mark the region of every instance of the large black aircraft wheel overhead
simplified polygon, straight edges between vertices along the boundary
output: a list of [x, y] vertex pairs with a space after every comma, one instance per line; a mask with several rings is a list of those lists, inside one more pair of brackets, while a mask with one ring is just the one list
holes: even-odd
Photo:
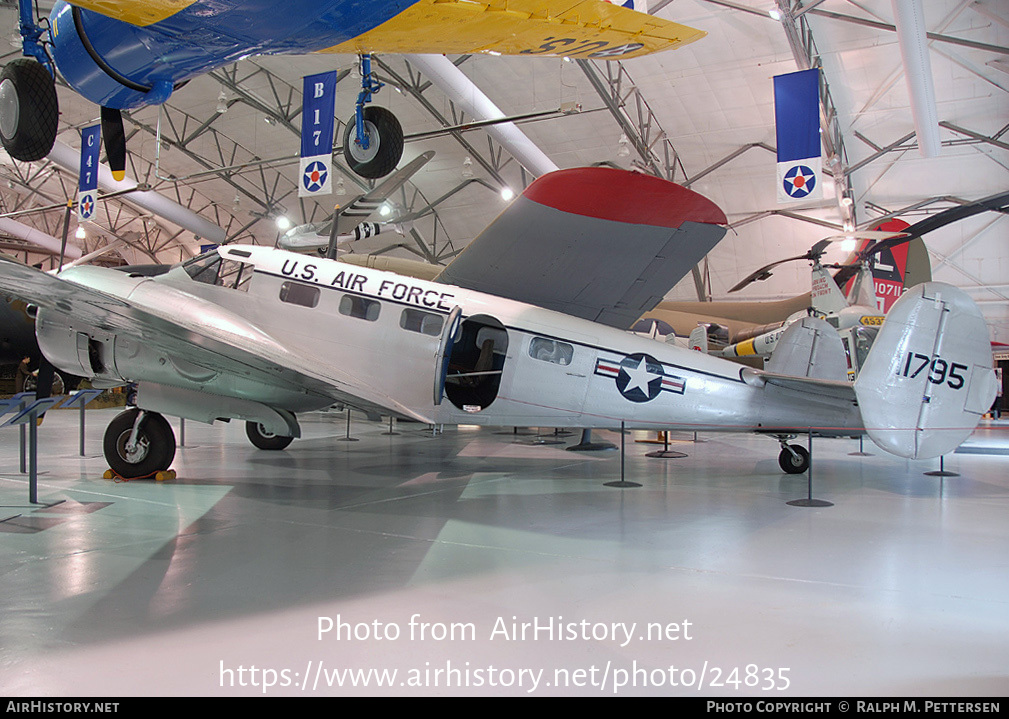
[[35, 161], [46, 157], [52, 150], [57, 133], [58, 115], [58, 102], [53, 78], [41, 64], [33, 59], [19, 58], [7, 64], [0, 74], [0, 138], [4, 147], [11, 156], [20, 161]]
[[255, 422], [248, 421], [246, 424], [246, 432], [249, 439], [253, 445], [260, 449], [269, 450], [282, 450], [292, 443], [294, 438], [290, 436], [283, 436], [274, 434], [265, 429], [262, 424]]
[[390, 173], [397, 165], [402, 157], [404, 140], [401, 125], [393, 113], [386, 108], [370, 105], [364, 108], [364, 128], [369, 140], [369, 146], [367, 150], [356, 142], [357, 135], [355, 118], [351, 118], [346, 127], [343, 140], [344, 157], [351, 169], [360, 176], [373, 179], [382, 177]]
[[784, 472], [791, 474], [799, 474], [805, 472], [809, 467], [810, 462], [808, 450], [800, 445], [793, 444], [782, 448], [778, 459], [779, 465]]
[[138, 429], [136, 441], [133, 447], [129, 447], [129, 440], [137, 417], [141, 410], [134, 408], [121, 413], [114, 418], [105, 432], [103, 445], [105, 457], [111, 469], [119, 476], [129, 479], [149, 476], [159, 471], [168, 469], [175, 455], [176, 442], [172, 428], [168, 422], [162, 415], [152, 412], [146, 413]]

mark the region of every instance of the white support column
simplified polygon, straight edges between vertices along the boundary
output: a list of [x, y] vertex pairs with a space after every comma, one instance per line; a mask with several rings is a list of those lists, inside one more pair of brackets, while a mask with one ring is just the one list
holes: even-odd
[[[455, 103], [477, 120], [491, 120], [503, 118], [505, 114], [457, 67], [443, 55], [408, 55], [407, 60], [421, 71], [432, 83], [438, 87]], [[513, 123], [509, 122], [489, 126], [484, 129], [500, 144], [532, 175], [539, 176], [557, 170], [558, 166]]]

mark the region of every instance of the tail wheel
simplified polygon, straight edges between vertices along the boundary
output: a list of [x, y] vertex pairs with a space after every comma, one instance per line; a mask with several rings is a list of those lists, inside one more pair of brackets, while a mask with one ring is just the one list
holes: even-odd
[[357, 141], [356, 123], [353, 117], [348, 123], [343, 137], [343, 149], [345, 160], [353, 171], [359, 175], [368, 178], [380, 178], [392, 172], [402, 157], [404, 140], [401, 125], [393, 113], [386, 108], [370, 105], [364, 108], [364, 127], [369, 143], [368, 149], [363, 148]]
[[58, 102], [53, 78], [41, 64], [30, 58], [19, 58], [7, 64], [0, 75], [0, 138], [4, 147], [11, 156], [20, 161], [35, 161], [46, 157], [52, 150], [57, 133], [58, 115]]
[[246, 423], [246, 432], [249, 439], [253, 445], [260, 449], [269, 450], [281, 450], [287, 447], [293, 441], [294, 437], [277, 435], [270, 432], [260, 423], [250, 421]]
[[794, 445], [783, 446], [778, 459], [779, 465], [784, 472], [791, 474], [799, 474], [808, 470], [810, 462], [809, 453], [805, 448], [800, 445]]
[[176, 443], [173, 430], [168, 422], [162, 415], [148, 411], [143, 418], [137, 432], [135, 445], [129, 446], [129, 440], [136, 420], [141, 410], [131, 409], [117, 415], [109, 425], [105, 433], [103, 447], [106, 460], [113, 471], [120, 476], [129, 479], [149, 476], [159, 471], [168, 469], [175, 455]]

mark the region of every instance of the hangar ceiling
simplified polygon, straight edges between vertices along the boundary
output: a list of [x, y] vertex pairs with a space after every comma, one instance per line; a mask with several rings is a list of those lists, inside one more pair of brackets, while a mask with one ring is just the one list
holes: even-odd
[[[924, 158], [918, 150], [890, 0], [778, 0], [784, 18], [771, 18], [772, 0], [653, 0], [650, 12], [708, 32], [707, 37], [680, 50], [618, 63], [476, 56], [450, 59], [509, 116], [536, 115], [519, 126], [560, 168], [604, 163], [653, 171], [687, 185], [721, 205], [732, 225], [729, 234], [708, 256], [697, 278], [685, 278], [668, 297], [727, 299], [727, 289], [760, 265], [805, 252], [818, 239], [842, 230], [844, 218], [833, 181], [827, 180], [823, 201], [777, 204], [772, 76], [798, 70], [809, 57], [823, 66], [837, 124], [824, 136], [844, 147], [836, 175], [850, 185], [857, 228], [893, 214], [909, 221], [1009, 188], [1009, 9], [998, 0], [926, 0], [924, 10], [941, 145], [938, 157]], [[338, 193], [323, 203], [298, 201], [296, 186], [301, 76], [336, 68], [341, 70], [337, 91], [338, 145], [357, 94], [354, 56], [253, 57], [194, 80], [174, 94], [163, 109], [146, 108], [127, 115], [128, 176], [223, 228], [229, 241], [274, 245], [279, 233], [275, 219], [283, 214], [295, 224], [319, 221], [368, 185], [337, 163]], [[404, 162], [430, 149], [436, 155], [394, 199], [398, 211], [425, 211], [406, 236], [382, 234], [358, 244], [354, 252], [378, 252], [445, 263], [500, 212], [502, 185], [518, 191], [533, 178], [481, 128], [409, 139], [470, 120], [404, 56], [379, 56], [375, 67], [385, 86], [374, 101], [395, 111], [408, 135]], [[982, 308], [995, 340], [1009, 343], [1009, 219], [989, 212], [927, 235], [934, 277], [966, 289]], [[130, 203], [130, 194], [104, 201], [83, 240], [75, 239], [76, 219], [69, 221], [70, 239], [86, 252], [113, 242], [115, 246], [100, 262], [174, 262], [199, 252], [200, 238]], [[0, 152], [0, 215], [61, 238], [67, 201], [75, 196], [76, 175], [51, 162], [17, 163]], [[777, 299], [809, 290], [808, 266], [794, 262], [739, 294], [741, 298]], [[96, 123], [99, 109], [60, 85], [60, 142], [78, 149], [80, 128]], [[8, 39], [2, 63], [19, 56], [16, 3], [2, 2], [0, 20]], [[48, 267], [56, 260], [15, 236], [0, 237], [0, 249]], [[843, 259], [838, 249], [827, 260]]]

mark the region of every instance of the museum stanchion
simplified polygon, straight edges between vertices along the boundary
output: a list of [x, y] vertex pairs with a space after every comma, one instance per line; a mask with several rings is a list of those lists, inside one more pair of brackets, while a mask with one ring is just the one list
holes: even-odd
[[389, 417], [389, 426], [388, 431], [383, 432], [382, 434], [391, 436], [395, 435], [399, 435], [400, 433], [394, 430], [394, 419], [391, 414]]
[[537, 431], [536, 435], [533, 439], [517, 442], [521, 444], [532, 445], [550, 445], [563, 444], [566, 443], [557, 436], [557, 429], [551, 437], [551, 435], [543, 436], [541, 433], [541, 428], [537, 427]]
[[85, 457], [85, 409], [86, 405], [95, 399], [104, 390], [96, 389], [82, 389], [72, 392], [68, 398], [62, 405], [62, 409], [71, 409], [77, 407], [79, 414], [79, 456]]
[[604, 486], [623, 488], [629, 488], [640, 487], [643, 485], [625, 480], [625, 424], [622, 420], [620, 431], [621, 440], [620, 445], [620, 480], [618, 481], [604, 483]]
[[497, 434], [506, 435], [510, 434], [514, 437], [523, 436], [528, 436], [534, 433], [530, 431], [526, 431], [522, 428], [517, 427], [513, 427], [512, 431], [501, 431], [494, 433]]
[[[34, 507], [38, 505], [49, 507], [62, 502], [44, 503], [38, 502], [37, 480], [38, 476], [37, 458], [38, 452], [38, 442], [37, 431], [40, 417], [49, 409], [64, 399], [63, 397], [48, 397], [27, 403], [25, 393], [22, 393], [7, 401], [0, 412], [0, 416], [7, 413], [14, 406], [19, 407], [19, 411], [6, 421], [0, 424], [0, 428], [17, 425], [23, 434], [26, 430], [28, 449], [29, 503]], [[14, 518], [9, 516], [5, 521]], [[24, 446], [21, 453], [24, 454]]]
[[346, 433], [345, 437], [339, 439], [336, 441], [346, 441], [348, 442], [359, 441], [358, 438], [354, 438], [350, 436], [351, 424], [351, 410], [347, 407], [346, 428]]
[[618, 448], [613, 443], [602, 441], [597, 442], [592, 440], [592, 428], [587, 428], [582, 430], [581, 438], [578, 444], [572, 445], [565, 448], [568, 451], [592, 451], [613, 450]]
[[875, 456], [871, 453], [863, 452], [863, 436], [859, 436], [859, 450], [856, 452], [850, 452], [848, 456]]
[[671, 450], [669, 448], [668, 431], [662, 431], [661, 433], [664, 446], [663, 450], [658, 450], [644, 454], [646, 457], [655, 458], [671, 459], [672, 458], [683, 458], [689, 456], [685, 453]]
[[933, 470], [922, 473], [927, 476], [952, 477], [960, 476], [958, 473], [944, 470], [944, 455], [940, 455], [940, 466], [939, 470]]
[[789, 501], [786, 503], [791, 506], [810, 507], [826, 507], [833, 506], [832, 502], [813, 498], [812, 493], [813, 460], [812, 443], [812, 431], [810, 430], [808, 434], [808, 445], [809, 463], [807, 469], [807, 484], [808, 492], [806, 498]]

